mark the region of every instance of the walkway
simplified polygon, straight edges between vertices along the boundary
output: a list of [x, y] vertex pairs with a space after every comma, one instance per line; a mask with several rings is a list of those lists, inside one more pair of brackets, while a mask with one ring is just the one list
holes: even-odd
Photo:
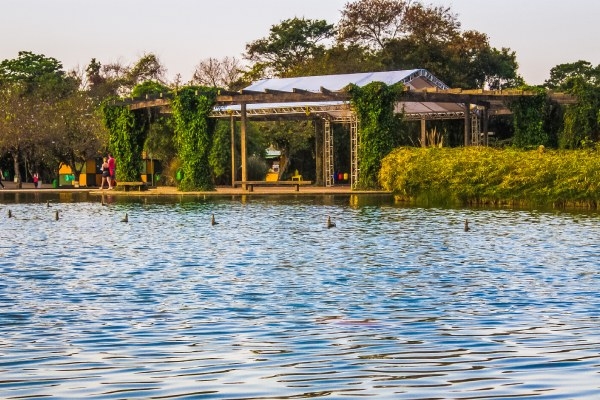
[[305, 195], [360, 194], [372, 194], [391, 195], [391, 192], [381, 191], [352, 191], [349, 185], [339, 185], [331, 187], [302, 186], [297, 193], [293, 187], [265, 187], [259, 186], [255, 187], [253, 192], [248, 192], [239, 187], [235, 188], [227, 186], [220, 186], [214, 191], [200, 191], [184, 192], [178, 191], [175, 187], [165, 186], [152, 187], [145, 191], [130, 191], [126, 192], [117, 190], [101, 190], [97, 187], [89, 188], [78, 188], [62, 187], [54, 189], [51, 184], [43, 184], [41, 189], [35, 189], [32, 183], [23, 183], [21, 189], [17, 189], [15, 183], [10, 181], [2, 181], [5, 186], [4, 192], [30, 193], [38, 191], [49, 192], [89, 192], [93, 195], [100, 195], [104, 194], [117, 195], [142, 195], [146, 196], [151, 195], [163, 195], [167, 196], [172, 195], [195, 195], [219, 196], [222, 195], [294, 195]]

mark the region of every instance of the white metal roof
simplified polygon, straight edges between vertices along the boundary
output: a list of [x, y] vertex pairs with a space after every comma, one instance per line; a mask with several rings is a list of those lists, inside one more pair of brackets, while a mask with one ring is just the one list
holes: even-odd
[[410, 85], [411, 81], [417, 78], [424, 78], [429, 81], [431, 86], [436, 86], [443, 90], [449, 88], [441, 81], [424, 69], [413, 69], [408, 70], [346, 74], [285, 78], [274, 78], [261, 80], [254, 83], [244, 89], [246, 91], [253, 91], [262, 92], [268, 90], [273, 90], [287, 92], [291, 92], [295, 89], [303, 90], [313, 92], [320, 92], [322, 88], [331, 91], [340, 91], [346, 88], [349, 84], [354, 84], [361, 87], [376, 81], [390, 85], [401, 82]]
[[[344, 90], [348, 85], [353, 84], [361, 87], [377, 81], [390, 85], [400, 82], [412, 89], [436, 88], [448, 90], [448, 86], [426, 70], [422, 69], [333, 75], [285, 78], [276, 78], [260, 80], [243, 89], [242, 92], [264, 92], [273, 91], [290, 93], [298, 90], [318, 93], [324, 91], [336, 92]], [[248, 117], [274, 115], [328, 114], [332, 117], [346, 118], [350, 111], [350, 102], [338, 101], [327, 101], [326, 102], [284, 103], [247, 104]], [[410, 119], [418, 119], [428, 115], [432, 118], [461, 118], [464, 109], [463, 105], [454, 103], [438, 103], [398, 102], [395, 108], [398, 112], [405, 112], [406, 117]], [[217, 116], [239, 115], [240, 111], [240, 105], [216, 107], [212, 115]]]

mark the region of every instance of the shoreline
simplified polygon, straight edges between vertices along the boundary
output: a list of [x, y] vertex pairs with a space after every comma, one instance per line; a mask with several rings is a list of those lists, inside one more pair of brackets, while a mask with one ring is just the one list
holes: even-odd
[[381, 190], [352, 190], [349, 185], [339, 185], [331, 187], [302, 186], [299, 191], [295, 191], [293, 187], [263, 187], [259, 186], [255, 187], [253, 193], [239, 187], [219, 186], [213, 191], [179, 191], [176, 187], [168, 186], [160, 186], [150, 187], [146, 190], [141, 191], [131, 190], [130, 191], [101, 189], [96, 187], [88, 187], [76, 188], [72, 187], [54, 188], [49, 184], [43, 184], [41, 188], [34, 188], [32, 183], [23, 183], [23, 188], [17, 189], [13, 182], [3, 182], [5, 189], [0, 189], [0, 193], [88, 193], [93, 196], [101, 196], [106, 195], [117, 196], [121, 195], [132, 196], [201, 196], [243, 195], [247, 196], [274, 195], [333, 195], [337, 194], [344, 195], [380, 195], [393, 196], [393, 192]]

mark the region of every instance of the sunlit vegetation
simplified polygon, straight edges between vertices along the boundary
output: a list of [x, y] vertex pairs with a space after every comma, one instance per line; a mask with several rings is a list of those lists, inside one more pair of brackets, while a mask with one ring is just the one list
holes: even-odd
[[[555, 66], [544, 86], [529, 88], [519, 75], [516, 53], [507, 47], [493, 48], [486, 33], [462, 29], [458, 16], [449, 7], [404, 0], [355, 0], [345, 3], [338, 22], [292, 17], [270, 27], [268, 35], [247, 42], [243, 57], [247, 63], [231, 58], [200, 60], [189, 83], [178, 74], [170, 83], [165, 75], [167, 69], [156, 54], [144, 54], [132, 64], [117, 62], [103, 64], [94, 57], [83, 71], [64, 71], [60, 60], [22, 50], [15, 59], [0, 60], [0, 166], [20, 183], [39, 171], [45, 180], [54, 177], [60, 164], [68, 164], [77, 176], [84, 161], [113, 152], [118, 159], [117, 179], [136, 180], [142, 167], [142, 153], [163, 162], [162, 182], [177, 183], [181, 190], [206, 189], [235, 180], [238, 168], [231, 165], [232, 156], [240, 160], [239, 130], [233, 129], [237, 148], [231, 149], [231, 133], [228, 121], [215, 122], [208, 117], [215, 95], [195, 96], [197, 86], [236, 91], [259, 79], [424, 68], [452, 88], [473, 89], [525, 88], [538, 91], [539, 95], [515, 100], [507, 105], [513, 114], [491, 117], [488, 130], [496, 132], [494, 144], [506, 150], [445, 148], [463, 144], [461, 121], [431, 121], [427, 142], [443, 148], [426, 150], [402, 148], [387, 156], [397, 146], [419, 146], [419, 133], [391, 112], [398, 91], [379, 82], [368, 88], [353, 88], [353, 104], [360, 120], [358, 162], [361, 188], [389, 188], [406, 197], [433, 196], [460, 202], [494, 202], [595, 203], [594, 189], [583, 190], [580, 186], [589, 185], [595, 151], [600, 141], [600, 67], [583, 60]], [[304, 176], [319, 176], [316, 144], [319, 139], [312, 121], [249, 122], [247, 128], [247, 153], [261, 158], [266, 147], [273, 147], [281, 153], [280, 177], [284, 179], [295, 169], [302, 169]], [[173, 115], [157, 110], [126, 110], [124, 99], [164, 96], [173, 99]], [[346, 132], [343, 140], [336, 140], [336, 168], [348, 169], [349, 150]], [[579, 101], [564, 107], [550, 101], [546, 89], [568, 93]], [[536, 150], [541, 145], [550, 150], [542, 154], [523, 150]], [[586, 173], [577, 185], [571, 184], [583, 169]], [[402, 161], [402, 169], [389, 161], [392, 156]], [[420, 164], [432, 163], [435, 173]], [[257, 174], [260, 180], [261, 163], [255, 163]], [[420, 171], [415, 177], [407, 178], [412, 170]], [[577, 159], [587, 163], [568, 162]]]
[[562, 207], [573, 206], [596, 208], [600, 199], [600, 151], [596, 149], [584, 150], [548, 150], [542, 147], [536, 150], [500, 149], [481, 147], [463, 148], [397, 148], [383, 160], [379, 178], [383, 188], [394, 192], [398, 200], [444, 205], [536, 205]]

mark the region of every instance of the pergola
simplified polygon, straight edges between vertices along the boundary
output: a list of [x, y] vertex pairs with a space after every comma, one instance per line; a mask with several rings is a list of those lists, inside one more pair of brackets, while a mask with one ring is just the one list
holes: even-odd
[[[427, 146], [426, 120], [465, 119], [464, 145], [488, 145], [487, 124], [489, 115], [510, 113], [505, 104], [506, 100], [520, 96], [529, 96], [535, 93], [518, 90], [491, 91], [451, 89], [425, 69], [412, 70], [269, 79], [258, 81], [238, 92], [219, 91], [212, 117], [231, 119], [232, 171], [235, 171], [234, 146], [235, 122], [239, 120], [241, 127], [241, 157], [242, 181], [247, 181], [246, 125], [249, 118], [262, 120], [299, 119], [311, 118], [322, 122], [323, 142], [317, 142], [317, 154], [322, 155], [322, 178], [325, 186], [333, 186], [334, 163], [332, 123], [348, 124], [350, 128], [350, 186], [355, 189], [359, 181], [358, 149], [360, 144], [359, 122], [350, 102], [350, 96], [346, 89], [351, 84], [362, 86], [378, 81], [390, 85], [402, 82], [406, 91], [395, 107], [396, 111], [404, 114], [405, 119], [421, 121], [421, 146]], [[161, 98], [131, 102], [130, 109], [157, 107], [169, 107], [170, 99]], [[550, 98], [563, 104], [576, 102], [571, 97], [560, 93], [551, 93]], [[236, 175], [232, 173], [232, 186]]]

